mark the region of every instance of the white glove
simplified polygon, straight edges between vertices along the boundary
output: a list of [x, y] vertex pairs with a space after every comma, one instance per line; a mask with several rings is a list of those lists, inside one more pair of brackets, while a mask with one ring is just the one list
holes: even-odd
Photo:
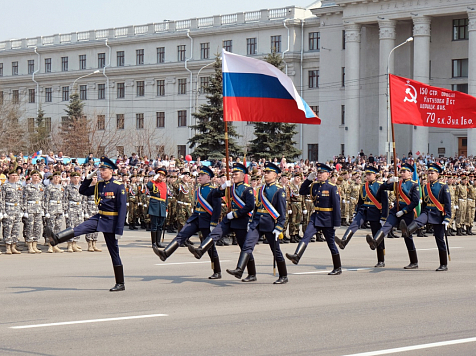
[[307, 215], [308, 213], [308, 211], [307, 210], [303, 210], [303, 215]]
[[311, 182], [315, 180], [317, 175], [316, 172], [312, 172], [308, 175], [307, 179], [311, 181]]
[[455, 210], [458, 210], [459, 208], [456, 204], [455, 206]]
[[228, 220], [230, 220], [234, 219], [234, 216], [233, 212], [228, 212], [226, 216]]
[[45, 216], [45, 218], [49, 219], [51, 217], [49, 213], [46, 213]]
[[68, 213], [63, 213], [63, 217], [68, 218], [69, 217]]
[[22, 217], [27, 218], [28, 218], [28, 213], [24, 212], [26, 213], [23, 213]]
[[88, 179], [92, 179], [94, 175], [98, 170], [99, 169], [95, 169], [95, 170], [89, 173], [86, 178]]
[[120, 240], [118, 239], [122, 238], [122, 235], [116, 234], [115, 235], [116, 240]]
[[210, 225], [210, 233], [213, 231], [216, 226]]
[[250, 223], [248, 223], [247, 226], [247, 232], [248, 232], [250, 227]]
[[397, 217], [400, 217], [404, 215], [404, 211], [402, 209], [400, 212], [399, 210], [396, 214]]
[[140, 206], [143, 204], [140, 202], [137, 204]]
[[168, 211], [167, 210], [165, 216], [167, 219], [168, 213]]
[[126, 203], [126, 206], [129, 206], [129, 203]]
[[184, 177], [183, 175], [179, 175], [178, 178], [181, 179]]
[[81, 215], [84, 220], [85, 214], [83, 211]]
[[383, 227], [386, 221], [384, 220], [380, 220], [381, 227], [382, 225]]
[[292, 210], [288, 210], [288, 215], [291, 215], [292, 214]]
[[447, 221], [443, 221], [444, 229], [447, 230], [449, 225], [449, 222]]
[[160, 174], [156, 174], [153, 179], [155, 181], [157, 181], [160, 176]]
[[419, 201], [419, 204], [423, 204], [421, 203], [423, 202], [421, 198]]
[[6, 212], [4, 215], [3, 213], [3, 218], [6, 219], [9, 217]]
[[3, 215], [4, 214], [0, 213], [0, 220], [3, 220]]
[[84, 219], [86, 219], [86, 220], [90, 218], [89, 214], [84, 214]]
[[399, 178], [394, 176], [390, 178], [390, 180], [389, 178], [387, 182], [390, 183], [394, 183], [399, 181]]
[[227, 187], [231, 187], [232, 184], [230, 180], [225, 181], [221, 186], [222, 191], [223, 190], [227, 188]]
[[46, 216], [45, 215], [44, 211], [42, 211], [41, 214], [42, 217]]
[[199, 172], [196, 171], [192, 172], [192, 175], [196, 177], [197, 175], [198, 177], [198, 173]]
[[275, 229], [274, 228], [273, 233], [275, 236], [275, 240], [277, 241], [279, 237], [279, 236], [281, 233], [279, 230]]

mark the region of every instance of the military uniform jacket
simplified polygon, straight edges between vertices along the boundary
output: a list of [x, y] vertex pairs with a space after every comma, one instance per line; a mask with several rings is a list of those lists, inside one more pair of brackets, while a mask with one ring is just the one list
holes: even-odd
[[139, 196], [140, 192], [139, 187], [136, 183], [132, 183], [128, 186], [127, 193], [127, 201], [130, 202], [138, 202], [139, 200]]
[[51, 215], [64, 213], [65, 210], [63, 204], [64, 186], [60, 184], [54, 185], [56, 184], [50, 184], [45, 188], [44, 201], [45, 213], [49, 213]]
[[79, 190], [80, 194], [89, 196], [94, 194], [96, 203], [100, 212], [89, 219], [98, 220], [97, 232], [112, 233], [122, 236], [127, 209], [126, 202], [126, 193], [125, 188], [122, 182], [111, 179], [107, 181], [98, 181], [95, 186], [90, 186], [92, 179], [85, 179], [82, 183]]
[[[253, 188], [249, 185], [245, 183], [241, 182], [233, 185], [230, 190], [231, 206], [231, 210], [233, 213], [234, 218], [232, 220], [228, 220], [225, 216], [226, 221], [230, 221], [230, 227], [233, 229], [247, 229], [247, 226], [250, 219], [250, 214], [254, 210], [255, 206], [255, 198]], [[216, 189], [212, 191], [215, 197], [221, 198], [226, 196], [226, 190]], [[237, 198], [233, 199], [235, 194], [241, 201], [240, 203]], [[241, 204], [242, 201], [244, 205]]]
[[337, 186], [327, 181], [323, 182], [312, 182], [307, 179], [302, 184], [300, 190], [300, 195], [305, 195], [310, 194], [314, 204], [314, 211], [310, 217], [310, 221], [313, 221], [316, 227], [339, 227], [341, 222], [340, 197], [337, 188]]
[[69, 211], [79, 211], [84, 212], [85, 208], [83, 204], [84, 200], [83, 196], [81, 196], [79, 188], [81, 187], [70, 184], [64, 188], [64, 193], [63, 197], [65, 210], [66, 213], [69, 213]]
[[[211, 226], [216, 226], [220, 217], [221, 211], [221, 201], [220, 197], [213, 194], [209, 194], [215, 189], [209, 183], [200, 186], [195, 190], [194, 197], [194, 209], [192, 214], [188, 219], [186, 223], [190, 223], [197, 219], [198, 219], [198, 224], [200, 229], [204, 229]], [[207, 208], [202, 205], [199, 200], [199, 191], [203, 198], [208, 202], [212, 209], [211, 215]]]
[[23, 190], [22, 186], [18, 183], [11, 183], [7, 181], [1, 186], [0, 191], [0, 201], [1, 207], [0, 211], [4, 214], [11, 215], [20, 213], [22, 208]]
[[191, 182], [189, 183], [185, 183], [187, 182], [180, 180], [182, 179], [178, 179], [177, 181], [172, 184], [172, 186], [174, 189], [174, 193], [176, 194], [177, 200], [178, 201], [191, 204], [193, 200], [193, 186]]
[[39, 184], [34, 184], [30, 183], [25, 186], [23, 192], [23, 211], [29, 214], [42, 213], [44, 212], [44, 187], [41, 183]]
[[[283, 187], [275, 183], [272, 183], [263, 185], [258, 192], [255, 209], [252, 220], [250, 224], [250, 229], [254, 229], [258, 228], [260, 232], [271, 232], [275, 229], [279, 231], [283, 231], [287, 213], [286, 204], [286, 194]], [[277, 212], [279, 214], [276, 218], [272, 217], [266, 208], [265, 208], [263, 200], [261, 196], [261, 191], [263, 192], [268, 201]]]
[[162, 190], [157, 187], [153, 182], [149, 181], [147, 185], [148, 190], [149, 188], [150, 198], [148, 210], [148, 214], [151, 215], [165, 218], [166, 216], [168, 200], [167, 193], [167, 185], [165, 182], [162, 184], [163, 188]]
[[386, 220], [388, 216], [389, 210], [388, 198], [387, 193], [384, 189], [380, 189], [382, 182], [375, 181], [369, 182], [368, 186], [371, 193], [381, 205], [381, 209], [378, 208], [372, 200], [367, 193], [366, 186], [364, 183], [361, 187], [358, 203], [356, 210], [360, 212], [365, 212], [366, 220], [371, 221], [375, 221]]
[[[427, 212], [428, 216], [428, 223], [433, 224], [442, 224], [443, 220], [449, 222], [451, 218], [451, 197], [449, 187], [445, 184], [437, 181], [433, 183], [429, 183], [431, 191], [434, 197], [442, 205], [439, 207], [433, 203], [429, 196], [427, 185], [423, 185], [422, 198], [422, 212]], [[444, 208], [441, 212], [439, 208]]]
[[[401, 182], [401, 188], [405, 196], [401, 196], [401, 194], [398, 194], [399, 202], [398, 200], [399, 210], [404, 211], [404, 214], [413, 213], [414, 208], [419, 204], [420, 198], [420, 190], [419, 186], [417, 182], [410, 179], [393, 183], [385, 183], [381, 185], [381, 189], [390, 190], [397, 191]], [[391, 214], [396, 215], [397, 211], [397, 204], [395, 203], [393, 207], [390, 211]]]

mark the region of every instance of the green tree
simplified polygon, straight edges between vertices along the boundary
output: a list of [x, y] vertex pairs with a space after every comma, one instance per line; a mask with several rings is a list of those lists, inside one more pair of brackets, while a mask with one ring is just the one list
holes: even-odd
[[59, 130], [62, 141], [62, 150], [69, 153], [72, 156], [80, 157], [87, 156], [91, 148], [90, 137], [92, 126], [92, 124], [83, 113], [84, 105], [77, 92], [74, 92], [70, 97], [70, 101], [65, 110], [67, 117], [61, 122]]
[[44, 112], [40, 105], [36, 119], [35, 118], [36, 124], [34, 130], [30, 135], [30, 141], [31, 151], [34, 152], [41, 150], [46, 151], [50, 149], [51, 143], [51, 139], [50, 134], [51, 126], [50, 128], [51, 123], [48, 123], [44, 116]]
[[[191, 154], [195, 157], [201, 157], [201, 159], [216, 160], [222, 159], [225, 155], [225, 124], [223, 120], [223, 104], [221, 60], [217, 54], [214, 65], [215, 73], [210, 76], [209, 85], [207, 89], [207, 103], [200, 106], [198, 113], [194, 113], [193, 117], [197, 119], [197, 124], [190, 127], [197, 132], [188, 142], [190, 148], [195, 150]], [[242, 150], [237, 144], [234, 138], [240, 137], [235, 127], [228, 121], [228, 144], [230, 156], [237, 156], [242, 154]]]
[[[293, 137], [298, 133], [296, 129], [296, 124], [273, 122], [254, 122], [254, 134], [256, 138], [250, 141], [249, 151], [249, 155], [255, 159], [264, 158], [270, 160], [276, 157], [276, 158], [280, 159], [283, 155], [286, 159], [291, 160], [297, 157], [301, 154], [301, 151], [295, 148], [296, 142]], [[273, 52], [265, 57], [264, 60], [282, 71], [284, 69], [285, 65], [284, 61], [280, 54]]]

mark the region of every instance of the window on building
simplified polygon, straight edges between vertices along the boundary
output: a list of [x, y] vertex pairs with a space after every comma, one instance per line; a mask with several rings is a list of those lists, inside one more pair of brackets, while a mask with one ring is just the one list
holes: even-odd
[[61, 70], [64, 71], [68, 71], [68, 57], [61, 57]]
[[177, 60], [180, 61], [185, 61], [186, 59], [186, 45], [178, 45], [177, 48], [177, 53], [178, 55]]
[[28, 74], [33, 74], [35, 70], [34, 60], [28, 60]]
[[318, 149], [319, 145], [317, 144], [308, 144], [308, 159], [309, 161], [318, 162]]
[[165, 96], [165, 80], [157, 80], [157, 96]]
[[119, 156], [123, 156], [124, 154], [124, 146], [116, 146], [117, 155]]
[[139, 96], [144, 96], [145, 94], [145, 85], [144, 81], [137, 81], [136, 84], [136, 95]]
[[13, 63], [12, 61], [12, 75], [16, 76], [17, 74], [18, 76], [18, 61], [14, 61]]
[[468, 94], [468, 83], [464, 83], [460, 84], [452, 84], [452, 90], [454, 91], [458, 91], [463, 93]]
[[344, 87], [345, 87], [345, 67], [342, 67], [341, 70], [341, 86]]
[[19, 104], [19, 90], [12, 90], [12, 103], [15, 104]]
[[97, 129], [100, 130], [105, 130], [105, 115], [98, 115], [97, 118]]
[[257, 51], [257, 38], [247, 38], [247, 55], [256, 55]]
[[345, 125], [345, 105], [341, 105], [341, 125]]
[[177, 151], [178, 157], [183, 156], [185, 157], [186, 153], [186, 145], [177, 145]]
[[165, 126], [165, 112], [156, 112], [156, 127], [159, 128], [164, 128]]
[[201, 59], [209, 59], [210, 45], [210, 43], [208, 42], [206, 43], [201, 43], [200, 46]]
[[319, 86], [319, 70], [311, 70], [309, 71], [308, 72], [308, 84], [309, 88], [318, 88]]
[[345, 42], [346, 44], [345, 39], [345, 30], [342, 30], [342, 49], [346, 50], [345, 49]]
[[125, 56], [124, 51], [117, 51], [116, 55], [117, 57], [117, 66], [120, 67], [125, 65]]
[[29, 133], [33, 133], [35, 130], [35, 118], [27, 118], [28, 131]]
[[4, 75], [3, 72], [3, 63], [0, 63], [0, 77]]
[[45, 58], [45, 73], [50, 73], [51, 71], [51, 58]]
[[456, 59], [452, 60], [452, 76], [453, 78], [464, 77], [468, 77], [468, 60], [467, 58], [465, 59]]
[[44, 125], [47, 133], [51, 133], [51, 117], [45, 117], [44, 120]]
[[87, 85], [80, 85], [80, 100], [87, 100]]
[[136, 129], [144, 129], [144, 115], [143, 113], [140, 113], [136, 114]]
[[165, 47], [158, 47], [157, 50], [157, 63], [164, 63], [165, 61]]
[[117, 98], [125, 98], [125, 83], [117, 83]]
[[182, 127], [187, 126], [187, 111], [185, 110], [179, 110], [178, 113], [178, 127]]
[[271, 36], [271, 52], [273, 53], [277, 53], [281, 52], [281, 35], [277, 35], [279, 36]]
[[210, 79], [211, 78], [207, 76], [205, 77], [200, 77], [200, 81], [199, 94], [207, 93], [208, 91]]
[[28, 92], [28, 99], [29, 103], [35, 103], [36, 96], [35, 89], [29, 89]]
[[64, 86], [66, 87], [62, 87], [62, 101], [69, 101], [70, 97], [69, 92], [69, 86]]
[[144, 49], [140, 49], [136, 50], [136, 65], [143, 65], [144, 63]]
[[106, 65], [106, 54], [104, 53], [98, 53], [98, 68], [104, 68]]
[[461, 19], [454, 19], [453, 22], [453, 40], [468, 40], [469, 38], [468, 25], [468, 18], [465, 18]]
[[314, 113], [318, 116], [319, 116], [319, 106], [310, 106], [311, 110], [313, 110]]
[[309, 50], [312, 51], [316, 51], [320, 50], [320, 32], [310, 32], [309, 35]]
[[79, 69], [81, 70], [85, 70], [87, 68], [86, 65], [86, 55], [79, 55]]
[[184, 79], [178, 79], [178, 94], [186, 94], [187, 84], [187, 79], [183, 78]]
[[117, 129], [124, 129], [124, 114], [116, 114], [116, 125]]
[[98, 84], [98, 99], [105, 99], [105, 84]]
[[45, 102], [52, 102], [52, 89], [50, 86], [49, 88], [45, 88]]
[[223, 47], [226, 51], [231, 52], [232, 52], [232, 40], [224, 40], [223, 43]]

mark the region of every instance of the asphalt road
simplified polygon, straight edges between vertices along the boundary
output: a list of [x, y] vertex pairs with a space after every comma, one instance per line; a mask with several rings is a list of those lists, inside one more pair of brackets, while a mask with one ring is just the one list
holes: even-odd
[[[255, 250], [258, 274], [258, 282], [245, 284], [226, 273], [225, 268], [235, 268], [239, 250], [237, 246], [218, 247], [224, 278], [212, 282], [207, 277], [212, 274], [207, 254], [199, 262], [185, 248], [181, 248], [164, 263], [151, 251], [149, 234], [143, 230], [136, 232], [127, 231], [119, 246], [126, 276], [126, 292], [112, 293], [107, 290], [114, 285], [111, 262], [101, 235], [102, 253], [73, 253], [0, 256], [1, 283], [0, 294], [0, 355], [350, 355], [364, 353], [368, 355], [386, 354], [399, 355], [476, 355], [476, 276], [476, 237], [450, 237], [451, 259], [448, 272], [434, 272], [439, 263], [434, 237], [415, 238], [420, 263], [418, 270], [402, 270], [409, 261], [403, 239], [387, 239], [386, 268], [375, 270], [376, 254], [368, 248], [364, 236], [370, 230], [360, 230], [341, 254], [344, 271], [341, 276], [327, 276], [331, 268], [331, 256], [325, 243], [310, 243], [298, 267], [288, 263], [289, 284], [273, 286], [272, 259], [268, 245], [258, 245]], [[429, 345], [406, 351], [373, 352], [425, 344]], [[283, 252], [293, 252], [297, 244], [282, 245]], [[433, 344], [469, 338], [456, 344]], [[166, 240], [170, 241], [173, 236], [167, 235]], [[344, 228], [337, 231], [342, 236]]]

